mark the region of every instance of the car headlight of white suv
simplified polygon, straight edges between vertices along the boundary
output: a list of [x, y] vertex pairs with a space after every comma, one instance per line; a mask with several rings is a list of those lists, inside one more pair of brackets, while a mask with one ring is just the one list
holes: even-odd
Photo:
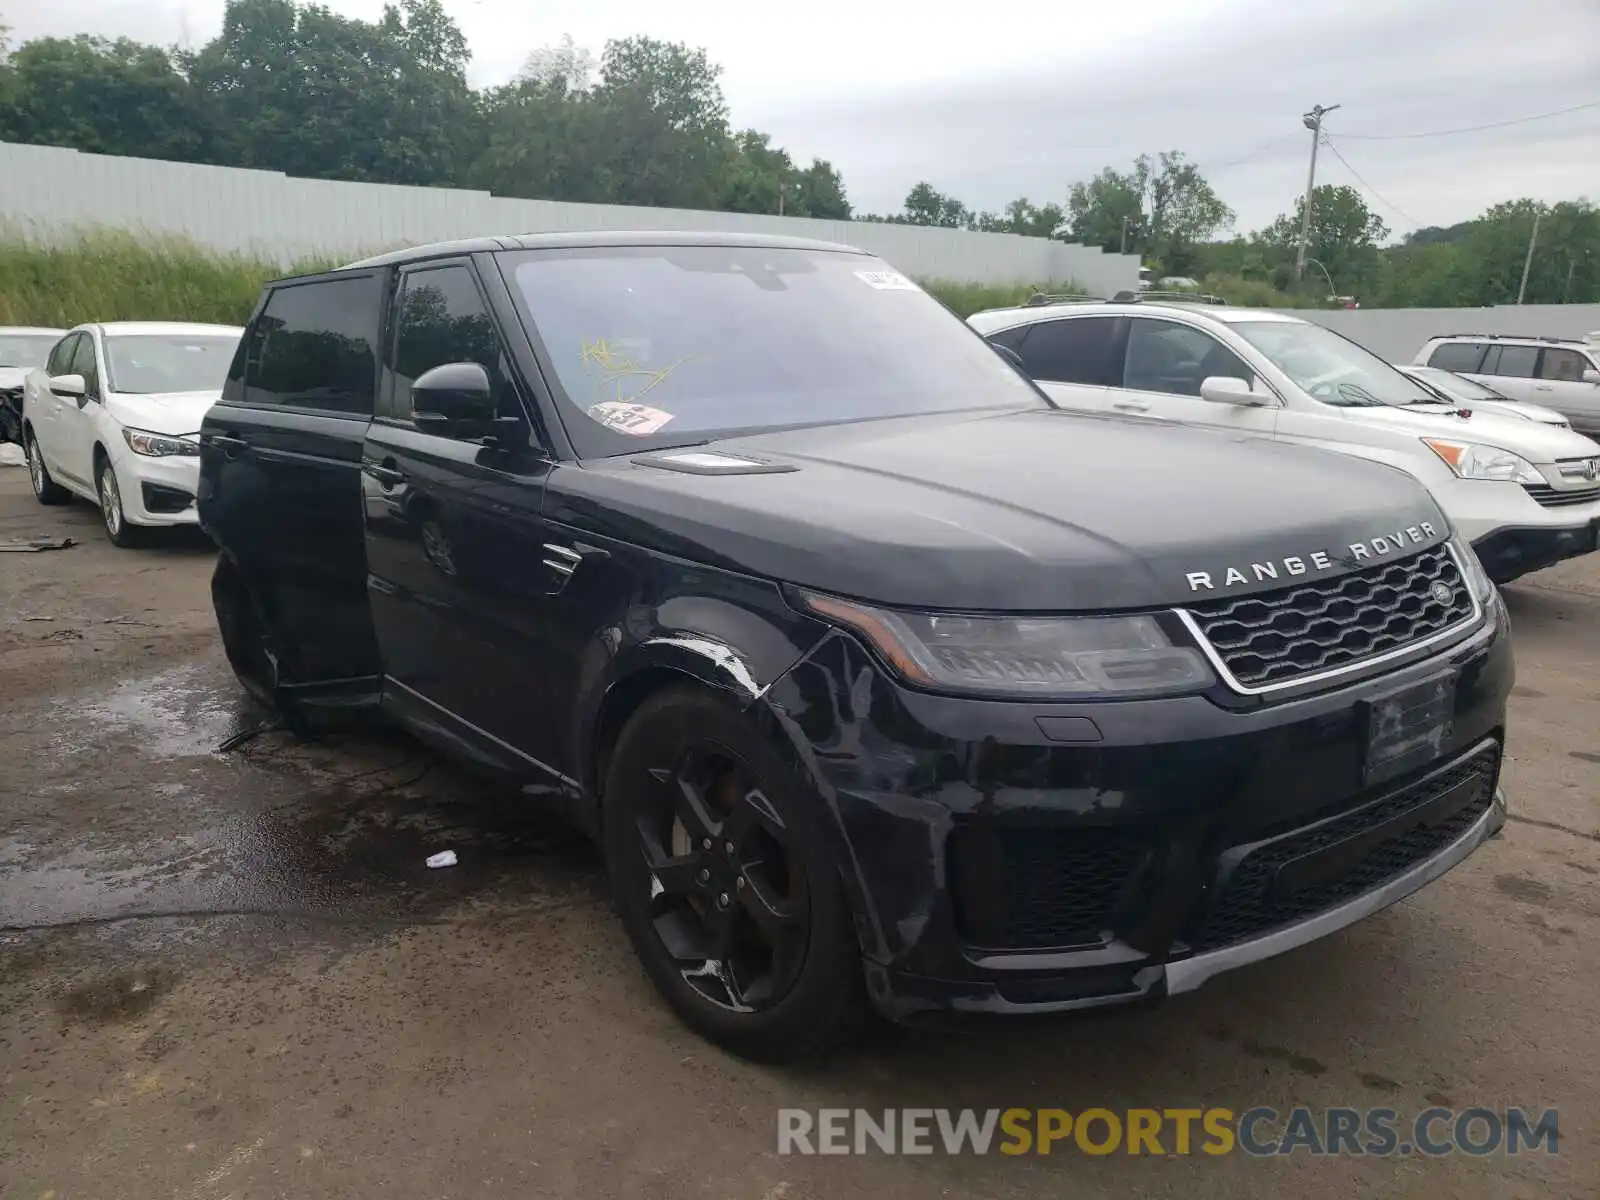
[[1531, 463], [1512, 452], [1495, 447], [1475, 443], [1435, 438], [1422, 438], [1423, 442], [1461, 478], [1511, 482], [1537, 485], [1545, 482], [1543, 477]]
[[182, 456], [198, 456], [199, 445], [193, 440], [124, 427], [121, 431], [125, 441], [133, 452], [142, 456], [153, 457]]

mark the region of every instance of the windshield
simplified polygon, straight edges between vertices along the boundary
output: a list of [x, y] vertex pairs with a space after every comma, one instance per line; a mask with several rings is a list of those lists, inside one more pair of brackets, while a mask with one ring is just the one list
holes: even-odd
[[40, 368], [44, 366], [51, 349], [59, 339], [60, 334], [21, 334], [0, 332], [0, 367]]
[[841, 252], [791, 248], [666, 246], [537, 251], [504, 255], [520, 303], [552, 361], [561, 386], [565, 426], [582, 457], [701, 442], [730, 433], [977, 408], [1047, 407], [1049, 402], [957, 317], [904, 276], [871, 257]]
[[125, 394], [173, 393], [221, 390], [239, 341], [239, 335], [116, 335], [105, 340], [110, 390]]
[[1507, 399], [1503, 395], [1491, 388], [1448, 371], [1435, 368], [1417, 368], [1417, 373], [1425, 382], [1433, 385], [1459, 399], [1497, 401]]
[[1336, 406], [1355, 407], [1439, 403], [1439, 399], [1379, 357], [1325, 327], [1304, 322], [1233, 322], [1230, 327], [1249, 342], [1301, 388], [1323, 403]]

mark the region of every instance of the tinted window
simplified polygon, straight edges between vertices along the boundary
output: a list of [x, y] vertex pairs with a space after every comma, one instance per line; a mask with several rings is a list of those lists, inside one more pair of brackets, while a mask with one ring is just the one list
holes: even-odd
[[1510, 345], [1498, 346], [1499, 356], [1491, 356], [1492, 360], [1485, 364], [1484, 371], [1493, 375], [1526, 378], [1532, 377], [1535, 372], [1539, 352], [1538, 347]]
[[1131, 322], [1122, 387], [1198, 397], [1203, 379], [1214, 376], [1229, 376], [1251, 382], [1255, 376], [1233, 352], [1205, 332], [1172, 322], [1137, 317]]
[[85, 395], [96, 396], [99, 392], [99, 374], [94, 340], [91, 335], [81, 334], [73, 353], [68, 373], [79, 374], [85, 379]]
[[404, 277], [395, 317], [395, 348], [390, 378], [392, 415], [408, 419], [413, 411], [409, 391], [413, 381], [432, 367], [454, 362], [476, 362], [486, 367], [502, 415], [517, 415], [518, 405], [504, 368], [497, 330], [479, 291], [472, 270], [460, 265], [411, 272]]
[[17, 334], [0, 331], [0, 367], [22, 367], [31, 369], [43, 366], [57, 340], [54, 334]]
[[643, 445], [680, 444], [736, 432], [960, 410], [1043, 406], [1048, 403], [970, 328], [915, 284], [870, 256], [818, 249], [695, 245], [530, 251], [502, 255], [517, 302], [552, 365], [569, 434], [583, 456], [636, 452]]
[[1589, 364], [1583, 355], [1573, 349], [1545, 348], [1539, 367], [1539, 377], [1548, 380], [1581, 381], [1582, 373], [1589, 368]]
[[1032, 325], [1022, 345], [1021, 351], [1027, 371], [1035, 379], [1053, 382], [1107, 385], [1117, 382], [1120, 374], [1114, 357], [1116, 325], [1116, 317], [1091, 317], [1054, 320]]
[[1020, 353], [1021, 344], [1031, 327], [1027, 325], [1020, 325], [1009, 329], [1002, 330], [986, 335], [988, 340], [992, 343], [1004, 346]]
[[1458, 372], [1473, 372], [1478, 371], [1485, 347], [1483, 343], [1452, 342], [1436, 347], [1429, 360], [1429, 365], [1441, 369]]
[[134, 394], [176, 393], [220, 390], [239, 341], [237, 335], [117, 335], [106, 338], [106, 361], [109, 387], [116, 392]]
[[71, 373], [71, 359], [77, 343], [83, 335], [74, 333], [61, 339], [50, 352], [46, 365], [46, 370], [49, 375], [56, 376]]
[[373, 408], [375, 365], [371, 330], [377, 320], [374, 280], [371, 276], [335, 279], [277, 287], [246, 336], [243, 401], [254, 404], [282, 404], [356, 415], [371, 415]]

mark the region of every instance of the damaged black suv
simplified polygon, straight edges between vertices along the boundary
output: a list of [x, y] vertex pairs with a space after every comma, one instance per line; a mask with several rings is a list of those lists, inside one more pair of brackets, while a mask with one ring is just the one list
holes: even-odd
[[1336, 930], [1409, 894], [1465, 858], [1505, 821], [1498, 780], [1512, 663], [1505, 610], [1420, 483], [1385, 466], [1291, 445], [1060, 410], [934, 298], [880, 261], [842, 246], [763, 237], [602, 233], [484, 239], [409, 250], [266, 287], [202, 439], [201, 520], [221, 548], [213, 594], [226, 652], [247, 687], [304, 729], [353, 709], [375, 710], [571, 815], [602, 842], [620, 917], [650, 977], [689, 1025], [736, 1052], [771, 1060], [815, 1053], [871, 1007], [899, 1020], [943, 1012], [1027, 1013], [1085, 1008], [1169, 994]]

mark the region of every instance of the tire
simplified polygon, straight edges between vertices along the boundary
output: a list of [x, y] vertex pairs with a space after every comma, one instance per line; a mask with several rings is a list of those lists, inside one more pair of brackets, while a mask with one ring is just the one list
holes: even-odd
[[847, 897], [825, 834], [820, 804], [751, 721], [707, 690], [676, 686], [648, 698], [624, 727], [608, 765], [603, 802], [604, 843], [613, 899], [631, 943], [658, 990], [685, 1023], [715, 1044], [748, 1059], [775, 1064], [817, 1058], [854, 1030], [867, 1012], [861, 954]]
[[65, 503], [70, 497], [69, 493], [51, 478], [35, 438], [30, 430], [24, 430], [24, 446], [32, 488], [39, 504], [53, 506]]
[[278, 688], [278, 656], [258, 607], [238, 570], [229, 559], [219, 556], [212, 578], [211, 589], [214, 609], [225, 654], [239, 682], [256, 701], [270, 711], [279, 713], [292, 729], [300, 729], [299, 714], [284, 702]]
[[131, 548], [141, 544], [143, 531], [127, 521], [114, 468], [108, 457], [98, 454], [96, 464], [97, 493], [105, 533], [112, 544], [120, 548]]

